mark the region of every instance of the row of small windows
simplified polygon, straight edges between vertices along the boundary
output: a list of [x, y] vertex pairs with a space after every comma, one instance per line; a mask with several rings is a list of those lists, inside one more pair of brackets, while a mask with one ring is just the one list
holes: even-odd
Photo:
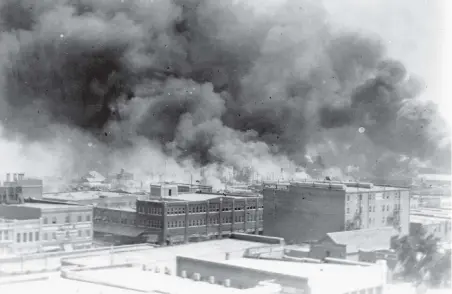
[[[206, 225], [206, 219], [197, 219], [195, 220], [190, 220], [188, 221], [188, 225], [189, 227], [196, 226], [202, 226]], [[172, 221], [168, 222], [168, 228], [178, 228], [185, 227], [185, 221], [181, 220], [183, 221]], [[236, 223], [243, 223], [246, 217], [242, 216], [235, 216], [234, 221]], [[213, 224], [214, 225], [219, 224], [219, 219], [217, 218], [210, 218], [209, 217], [208, 222], [209, 225]], [[221, 219], [223, 224], [231, 224], [232, 222], [232, 217], [224, 217]], [[255, 221], [253, 215], [248, 215], [247, 217], [247, 221], [251, 222]], [[263, 215], [258, 215], [258, 220], [262, 220], [263, 219]]]
[[[24, 242], [22, 243], [31, 242], [35, 242], [40, 241], [40, 236], [39, 232], [28, 232], [29, 233], [23, 232], [25, 233], [17, 233], [16, 236], [16, 242], [19, 243]], [[84, 232], [84, 236], [82, 230], [78, 230], [77, 233], [78, 237], [90, 237], [91, 235], [91, 230], [85, 230]], [[49, 240], [49, 233], [45, 232], [42, 235], [42, 239], [45, 241]], [[52, 232], [51, 235], [52, 240], [56, 240], [57, 236], [56, 232]], [[65, 236], [69, 237], [69, 231], [67, 231]], [[34, 240], [33, 238], [34, 235]]]
[[123, 218], [104, 216], [96, 216], [95, 218], [94, 216], [94, 221], [97, 222], [117, 223], [120, 223], [126, 225], [136, 225], [136, 220], [134, 219]]
[[141, 219], [140, 221], [139, 219], [139, 225], [154, 228], [162, 228], [162, 221], [160, 220], [145, 220]]
[[[389, 213], [390, 209], [390, 205], [382, 205], [381, 207], [381, 211], [383, 212], [388, 211]], [[371, 212], [375, 212], [375, 205], [371, 205], [368, 207], [368, 211]], [[400, 209], [400, 204], [394, 204], [394, 209], [395, 211], [399, 211]], [[350, 208], [348, 206], [346, 209], [347, 214], [351, 213], [350, 212]]]
[[[83, 218], [83, 215], [77, 215], [76, 221], [79, 222], [84, 222], [82, 221], [90, 222], [91, 220], [91, 216], [92, 215], [88, 214]], [[71, 223], [71, 217], [70, 215], [66, 215], [65, 218], [65, 223]], [[52, 217], [52, 219], [51, 223], [53, 224], [57, 224], [58, 222], [57, 217]], [[46, 217], [44, 217], [43, 220], [43, 224], [49, 224], [49, 219]]]
[[138, 206], [138, 213], [154, 215], [163, 215], [163, 208], [155, 207], [147, 207], [147, 209], [144, 209], [146, 208], [142, 206]]
[[[188, 211], [190, 213], [203, 213], [207, 212], [207, 205], [197, 205], [195, 206], [189, 206]], [[184, 207], [174, 207], [168, 209], [168, 215], [176, 215], [185, 214], [186, 212], [186, 208]], [[221, 207], [217, 204], [210, 204], [209, 207], [209, 212], [219, 212]], [[232, 207], [233, 206], [230, 205], [222, 207], [221, 211], [225, 212], [226, 211], [232, 211]], [[234, 206], [234, 211], [242, 211], [246, 208], [243, 206], [236, 206], [235, 208]], [[251, 205], [246, 207], [248, 211], [249, 210], [255, 210], [257, 206], [253, 205]], [[259, 208], [263, 208], [263, 205], [259, 205]]]
[[[368, 200], [371, 201], [375, 201], [375, 194], [368, 194]], [[392, 196], [388, 193], [381, 195], [383, 196], [382, 199], [390, 199], [390, 196]], [[400, 199], [400, 195], [399, 192], [395, 192], [394, 197], [395, 195], [395, 199]], [[358, 198], [361, 202], [363, 199], [363, 195], [359, 193]], [[352, 195], [347, 195], [347, 201], [350, 201], [351, 197], [350, 196]]]

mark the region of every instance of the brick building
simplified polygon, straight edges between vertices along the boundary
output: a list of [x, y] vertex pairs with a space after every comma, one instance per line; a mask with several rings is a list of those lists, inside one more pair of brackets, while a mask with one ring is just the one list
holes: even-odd
[[[40, 229], [40, 251], [71, 250], [81, 248], [88, 248], [92, 246], [92, 207], [87, 206], [41, 203], [25, 203], [16, 205], [0, 205], [0, 217], [5, 219], [22, 221], [29, 220], [36, 220], [41, 219]], [[17, 233], [15, 237], [17, 243], [25, 243], [30, 242], [30, 238]]]
[[401, 234], [409, 234], [410, 190], [405, 188], [382, 186], [375, 186], [369, 183], [346, 182], [329, 182], [306, 182], [264, 185], [264, 234], [282, 237], [289, 243], [299, 243], [318, 240], [328, 233], [349, 230], [366, 229], [393, 226], [398, 229]]
[[146, 229], [138, 227], [136, 221], [136, 210], [133, 208], [125, 206], [126, 207], [93, 207], [93, 224], [94, 238], [96, 243], [106, 245], [117, 245], [141, 243], [147, 241], [142, 237]]
[[150, 238], [159, 243], [179, 243], [206, 238], [220, 237], [235, 232], [242, 232], [258, 234], [262, 233], [263, 213], [263, 201], [262, 197], [227, 196], [220, 194], [177, 194], [177, 188], [175, 192], [171, 192], [173, 197], [162, 197], [153, 199], [137, 201], [137, 226], [145, 229]]

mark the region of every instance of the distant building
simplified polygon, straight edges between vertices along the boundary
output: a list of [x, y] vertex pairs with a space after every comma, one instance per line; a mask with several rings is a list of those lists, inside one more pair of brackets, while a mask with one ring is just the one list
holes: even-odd
[[263, 206], [262, 197], [252, 197], [234, 196], [218, 194], [177, 194], [177, 188], [166, 186], [159, 194], [164, 196], [153, 199], [137, 201], [137, 227], [145, 228], [148, 235], [153, 242], [170, 244], [175, 243], [180, 243], [207, 238], [220, 237], [235, 232], [244, 232], [258, 234], [262, 233], [262, 229]]
[[451, 218], [449, 217], [417, 214], [412, 214], [410, 217], [410, 235], [419, 235], [423, 231], [428, 235], [432, 235], [433, 237], [438, 238], [440, 242], [449, 243], [452, 241], [451, 236]]
[[104, 176], [99, 173], [95, 171], [91, 171], [86, 174], [86, 175], [82, 176], [79, 180], [75, 181], [75, 183], [79, 188], [98, 189], [108, 189], [110, 188], [110, 184], [105, 180], [107, 180]]
[[264, 233], [268, 235], [282, 237], [289, 243], [298, 243], [317, 241], [328, 233], [341, 231], [376, 228], [392, 226], [399, 230], [400, 234], [407, 235], [409, 232], [410, 190], [405, 188], [382, 186], [375, 186], [369, 183], [343, 182], [324, 181], [326, 182], [310, 182], [284, 183], [264, 185]]
[[341, 258], [358, 261], [360, 251], [366, 251], [387, 250], [391, 249], [392, 240], [398, 235], [398, 231], [392, 227], [383, 227], [385, 228], [366, 229], [358, 230], [327, 233], [325, 236], [315, 243], [311, 244], [309, 255], [310, 258], [321, 259], [328, 257], [337, 258]]
[[[44, 203], [24, 203], [15, 205], [0, 205], [0, 218], [20, 221], [41, 219], [40, 231], [41, 235], [40, 242], [40, 251], [47, 251], [64, 250], [68, 251], [79, 248], [89, 248], [92, 244], [92, 206], [67, 205]], [[21, 234], [16, 234], [16, 243], [28, 243], [30, 239], [26, 236]]]
[[82, 205], [91, 205], [101, 207], [130, 207], [135, 208], [136, 200], [142, 198], [146, 198], [146, 195], [129, 193], [121, 192], [99, 191], [86, 190], [86, 191], [59, 192], [55, 193], [45, 193], [43, 196], [43, 200], [72, 203], [76, 203]]
[[419, 174], [416, 180], [421, 186], [428, 187], [438, 187], [451, 186], [451, 181], [452, 177], [451, 175], [443, 174]]
[[17, 204], [25, 202], [25, 199], [34, 198], [42, 198], [43, 192], [43, 181], [40, 179], [29, 178], [25, 178], [25, 174], [21, 173], [16, 173], [12, 174], [8, 173], [5, 180], [2, 186], [0, 182], [0, 203], [7, 204]]

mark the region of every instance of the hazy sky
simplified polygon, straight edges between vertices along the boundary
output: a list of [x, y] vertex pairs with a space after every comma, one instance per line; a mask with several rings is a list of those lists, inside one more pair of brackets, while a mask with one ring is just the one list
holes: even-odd
[[389, 55], [403, 61], [409, 71], [423, 78], [427, 86], [424, 97], [437, 101], [440, 97], [440, 74], [442, 37], [441, 36], [444, 25], [442, 18], [441, 0], [324, 0], [325, 6], [332, 16], [333, 21], [351, 28], [374, 33], [380, 36], [387, 48]]

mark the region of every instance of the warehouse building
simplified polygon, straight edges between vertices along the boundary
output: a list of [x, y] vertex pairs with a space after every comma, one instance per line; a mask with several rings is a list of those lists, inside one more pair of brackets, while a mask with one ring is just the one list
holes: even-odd
[[317, 241], [327, 233], [352, 230], [367, 229], [391, 226], [395, 227], [401, 234], [409, 234], [410, 192], [409, 188], [382, 186], [375, 186], [369, 183], [343, 182], [336, 182], [326, 181], [324, 182], [306, 182], [270, 184], [264, 186], [263, 196], [264, 200], [264, 234], [268, 235], [282, 237], [290, 244], [299, 244], [305, 242]]
[[12, 174], [8, 173], [4, 182], [0, 184], [0, 203], [7, 204], [17, 204], [25, 202], [26, 199], [33, 198], [39, 199], [42, 198], [43, 192], [43, 181], [40, 179], [30, 178], [26, 178], [24, 173], [14, 173]]
[[224, 236], [234, 232], [243, 232], [257, 234], [261, 234], [263, 229], [263, 197], [232, 196], [221, 194], [178, 194], [177, 189], [166, 186], [164, 192], [157, 193], [151, 200], [137, 200], [137, 227], [146, 228], [149, 238], [159, 243], [173, 244]]

